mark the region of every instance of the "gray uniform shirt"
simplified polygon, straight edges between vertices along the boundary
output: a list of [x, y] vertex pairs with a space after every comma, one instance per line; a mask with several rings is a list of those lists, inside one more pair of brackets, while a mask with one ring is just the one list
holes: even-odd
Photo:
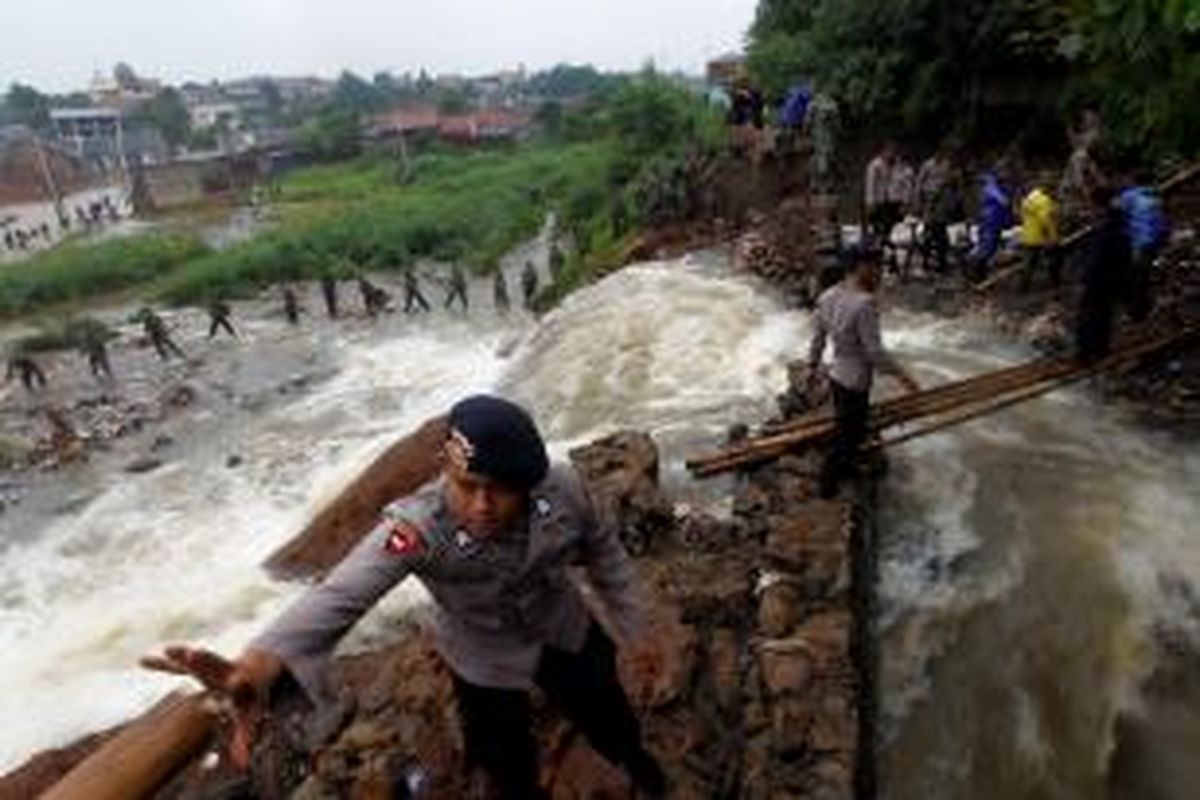
[[478, 542], [456, 527], [444, 501], [441, 480], [386, 508], [381, 522], [318, 584], [312, 587], [250, 645], [277, 655], [316, 703], [331, 699], [324, 676], [335, 644], [382, 596], [411, 574], [428, 588], [434, 600], [433, 630], [438, 649], [456, 674], [470, 683], [493, 688], [530, 689], [545, 644], [577, 653], [582, 647], [592, 619], [567, 568], [584, 567], [588, 581], [605, 604], [618, 635], [634, 638], [641, 632], [642, 614], [633, 567], [614, 530], [600, 524], [573, 468], [557, 465], [532, 492], [527, 524]]
[[827, 342], [832, 339], [834, 354], [830, 377], [842, 387], [856, 391], [869, 391], [873, 381], [874, 370], [878, 369], [894, 374], [901, 372], [883, 346], [876, 306], [872, 295], [844, 284], [838, 284], [828, 289], [820, 296], [813, 319], [814, 333], [810, 348], [809, 363], [813, 370], [820, 365]]

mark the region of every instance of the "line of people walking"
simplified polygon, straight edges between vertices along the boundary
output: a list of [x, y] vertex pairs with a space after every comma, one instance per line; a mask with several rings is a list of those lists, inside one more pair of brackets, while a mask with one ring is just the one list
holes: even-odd
[[[144, 336], [162, 362], [186, 361], [187, 355], [175, 340], [170, 327], [160, 314], [148, 306], [139, 310], [132, 319], [141, 325]], [[108, 351], [108, 337], [101, 327], [88, 325], [77, 338], [76, 346], [85, 358], [89, 372], [99, 383], [112, 383], [115, 377]], [[27, 393], [34, 394], [49, 386], [49, 377], [33, 352], [15, 351], [7, 359], [5, 380], [19, 382]], [[353, 279], [359, 293], [364, 313], [370, 320], [393, 310], [391, 293], [374, 283], [363, 274]], [[443, 308], [449, 312], [458, 307], [464, 315], [470, 312], [469, 282], [465, 269], [455, 264], [444, 282], [445, 294]], [[223, 332], [235, 340], [240, 338], [233, 321], [232, 307], [225, 299], [217, 297], [205, 305], [208, 316], [208, 338], [213, 339]], [[402, 274], [403, 310], [407, 314], [432, 312], [432, 306], [422, 290], [420, 277], [411, 266]], [[532, 261], [527, 261], [519, 277], [521, 296], [525, 309], [535, 311], [541, 281], [537, 268]], [[342, 312], [339, 279], [326, 275], [319, 280], [320, 293], [329, 319], [338, 319]], [[503, 270], [497, 266], [493, 274], [493, 302], [496, 314], [507, 315], [512, 307], [507, 278]], [[289, 325], [298, 326], [305, 311], [295, 285], [282, 286], [283, 314]], [[549, 253], [549, 266], [552, 279], [557, 282], [563, 278], [567, 257], [556, 243]]]

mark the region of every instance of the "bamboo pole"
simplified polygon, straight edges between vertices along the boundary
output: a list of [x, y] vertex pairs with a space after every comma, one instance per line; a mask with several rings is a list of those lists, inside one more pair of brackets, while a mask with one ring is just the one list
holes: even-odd
[[[1137, 359], [1192, 337], [1200, 328], [1192, 326], [1169, 334], [1158, 336], [1148, 335], [1127, 343], [1121, 350], [1095, 365], [1085, 366], [1067, 359], [1040, 362], [1020, 368], [1012, 368], [908, 396], [903, 404], [889, 401], [874, 407], [869, 425], [871, 431], [875, 432], [924, 417], [930, 417], [981, 404], [1005, 403], [1015, 397], [1034, 396], [1099, 373], [1115, 369]], [[687, 467], [697, 477], [708, 477], [735, 469], [772, 460], [797, 447], [817, 445], [832, 435], [835, 424], [831, 417], [825, 416], [804, 423], [794, 430], [756, 438], [710, 455], [688, 460]], [[993, 375], [1001, 375], [1004, 380], [996, 381]]]
[[172, 695], [164, 703], [127, 727], [80, 764], [42, 796], [41, 800], [139, 800], [150, 797], [188, 763], [195, 758], [208, 743], [216, 728], [216, 717], [205, 705], [203, 695]]

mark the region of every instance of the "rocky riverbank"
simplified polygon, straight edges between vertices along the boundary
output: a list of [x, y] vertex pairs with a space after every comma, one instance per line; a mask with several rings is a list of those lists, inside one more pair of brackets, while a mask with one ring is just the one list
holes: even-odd
[[[851, 559], [852, 544], [870, 530], [869, 504], [864, 500], [816, 501], [813, 459], [789, 458], [743, 477], [734, 493], [732, 517], [720, 519], [675, 508], [657, 486], [658, 456], [652, 440], [642, 433], [623, 433], [572, 453], [603, 515], [617, 518], [649, 595], [653, 626], [668, 655], [660, 674], [641, 674], [635, 664], [622, 662], [622, 677], [638, 708], [650, 746], [668, 767], [675, 798], [776, 797], [849, 798], [870, 779], [870, 759], [859, 757], [869, 742], [869, 721], [860, 717], [869, 662], [855, 623], [862, 572]], [[290, 719], [285, 699], [250, 776], [235, 776], [215, 756], [200, 759], [158, 797], [192, 799], [261, 796], [387, 798], [404, 782], [422, 785], [422, 798], [478, 797], [475, 777], [465, 768], [449, 676], [415, 621], [397, 645], [338, 660], [335, 680], [349, 702], [333, 736], [309, 759], [298, 758], [284, 742]], [[579, 734], [542, 703], [536, 715], [544, 778], [556, 798], [629, 797], [623, 777], [592, 752]], [[100, 736], [53, 754], [44, 754], [0, 784], [0, 797], [30, 796], [104, 740]]]

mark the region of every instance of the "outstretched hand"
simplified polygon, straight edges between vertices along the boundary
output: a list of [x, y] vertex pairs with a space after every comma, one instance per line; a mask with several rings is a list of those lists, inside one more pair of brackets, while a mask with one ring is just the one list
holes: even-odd
[[252, 668], [242, 661], [232, 661], [212, 651], [184, 646], [172, 646], [165, 648], [162, 655], [143, 657], [139, 665], [150, 670], [192, 677], [208, 691], [228, 703], [232, 726], [232, 736], [229, 746], [229, 754], [235, 766], [243, 770], [249, 767], [256, 726], [262, 715], [263, 704], [260, 700], [263, 684], [256, 680]]

